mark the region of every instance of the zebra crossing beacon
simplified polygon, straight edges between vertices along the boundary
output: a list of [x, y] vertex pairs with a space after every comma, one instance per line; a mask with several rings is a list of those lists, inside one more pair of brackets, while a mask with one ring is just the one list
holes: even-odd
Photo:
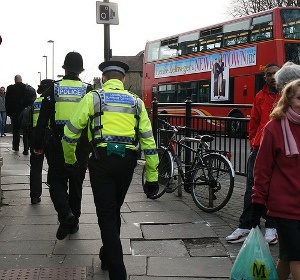
[[[63, 134], [63, 127], [70, 118], [78, 105], [80, 100], [87, 93], [87, 85], [80, 80], [79, 75], [84, 69], [82, 55], [76, 52], [69, 52], [66, 56], [62, 68], [66, 71], [62, 80], [57, 81], [45, 92], [45, 96], [41, 105], [40, 113], [35, 131], [34, 153], [38, 155], [45, 152], [48, 163], [48, 175], [47, 179], [51, 199], [58, 214], [59, 226], [56, 235], [57, 239], [62, 240], [69, 234], [77, 233], [79, 226], [79, 218], [81, 214], [82, 185], [87, 167], [88, 156], [89, 152], [87, 137], [86, 133], [83, 133], [76, 150], [78, 158], [78, 166], [67, 166], [65, 163], [61, 141]], [[44, 142], [44, 136], [46, 132], [50, 120], [50, 133]]]
[[88, 164], [91, 184], [94, 197], [103, 246], [100, 250], [99, 254], [102, 270], [108, 269], [110, 279], [126, 280], [126, 270], [123, 259], [122, 246], [120, 240], [120, 229], [121, 225], [120, 210], [131, 182], [134, 170], [137, 164], [137, 144], [139, 143], [144, 151], [146, 163], [147, 181], [143, 187], [146, 195], [151, 198], [158, 190], [158, 175], [157, 171], [158, 159], [155, 140], [153, 136], [151, 123], [143, 101], [135, 94], [124, 89], [125, 74], [129, 69], [128, 65], [119, 61], [107, 61], [99, 64], [99, 69], [103, 72], [102, 76], [103, 88], [89, 92], [81, 101], [75, 113], [64, 128], [64, 135], [62, 141], [66, 164], [73, 164], [77, 161], [75, 153], [76, 144], [83, 130], [87, 125], [89, 140], [94, 148]]

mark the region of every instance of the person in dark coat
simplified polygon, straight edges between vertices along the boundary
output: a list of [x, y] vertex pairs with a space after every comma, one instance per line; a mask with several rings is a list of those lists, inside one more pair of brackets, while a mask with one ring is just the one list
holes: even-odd
[[[20, 75], [16, 75], [14, 79], [15, 80], [15, 84], [8, 86], [6, 94], [5, 105], [7, 114], [11, 119], [13, 135], [12, 148], [15, 151], [19, 151], [20, 137], [20, 130], [19, 117], [23, 109], [28, 106], [33, 104], [33, 103], [36, 98], [35, 92], [27, 90], [27, 85], [22, 82], [22, 78]], [[29, 144], [28, 136], [27, 132], [23, 130], [23, 141], [24, 149], [23, 154], [28, 156]]]

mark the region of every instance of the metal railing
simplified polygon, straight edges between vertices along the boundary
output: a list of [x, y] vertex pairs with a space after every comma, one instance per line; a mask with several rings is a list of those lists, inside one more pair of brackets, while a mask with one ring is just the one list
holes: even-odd
[[[190, 128], [185, 130], [184, 134], [177, 136], [180, 137], [185, 136], [192, 137], [198, 134], [208, 134], [214, 136], [215, 140], [211, 144], [211, 149], [222, 151], [228, 151], [231, 155], [231, 161], [237, 175], [246, 176], [247, 170], [247, 162], [250, 152], [250, 148], [248, 138], [248, 128], [249, 118], [220, 117], [218, 116], [208, 116], [192, 115], [192, 108], [200, 106], [204, 104], [194, 103], [188, 100], [184, 103], [159, 103], [154, 99], [152, 109], [152, 121], [154, 137], [159, 146], [165, 142], [167, 136], [160, 133], [162, 127], [164, 128], [157, 118], [160, 118], [166, 120], [173, 125], [183, 125]], [[185, 108], [186, 114], [177, 114], [159, 113], [159, 107], [167, 107]], [[228, 106], [244, 108], [251, 108], [251, 105], [221, 104], [207, 104], [207, 106], [213, 107]], [[191, 160], [190, 158], [183, 158], [186, 163]]]

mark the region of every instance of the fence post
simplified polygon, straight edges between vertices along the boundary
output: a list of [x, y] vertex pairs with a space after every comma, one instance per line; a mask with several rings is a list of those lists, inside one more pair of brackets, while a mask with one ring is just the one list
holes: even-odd
[[[192, 102], [190, 98], [191, 97], [187, 97], [187, 100], [185, 101], [186, 107], [186, 118], [185, 123], [186, 127], [191, 127], [192, 113]], [[191, 136], [191, 132], [190, 130], [186, 130], [186, 136]]]
[[158, 114], [158, 102], [156, 98], [155, 96], [152, 102], [152, 125], [153, 135], [156, 143], [157, 145], [157, 138], [158, 134], [157, 136], [158, 130], [158, 120], [157, 122]]
[[[187, 137], [191, 137], [191, 131], [189, 128], [193, 127], [192, 126], [191, 124], [192, 116], [192, 109], [191, 111], [192, 106], [192, 102], [189, 96], [185, 102], [186, 104], [186, 117], [185, 124], [188, 129], [186, 129], [185, 132], [185, 136]], [[191, 164], [191, 149], [190, 151], [187, 147], [185, 150], [185, 173], [188, 180], [189, 182], [190, 180], [190, 176], [191, 174], [189, 173]], [[189, 142], [186, 143], [187, 146], [191, 147], [191, 143]], [[185, 189], [190, 188], [190, 186], [185, 186]]]

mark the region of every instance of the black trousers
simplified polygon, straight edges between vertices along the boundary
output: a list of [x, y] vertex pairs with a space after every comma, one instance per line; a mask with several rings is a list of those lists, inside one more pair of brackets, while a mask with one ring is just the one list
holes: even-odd
[[[12, 146], [14, 150], [19, 150], [20, 140], [20, 128], [21, 130], [19, 123], [19, 115], [12, 115], [11, 118], [12, 127], [13, 137]], [[23, 139], [24, 151], [28, 151], [29, 149], [29, 141], [28, 132], [25, 130], [23, 130]]]
[[85, 143], [78, 144], [76, 151], [76, 155], [79, 165], [79, 172], [76, 173], [68, 171], [65, 167], [65, 161], [60, 137], [52, 136], [45, 147], [45, 152], [47, 156], [48, 166], [48, 175], [47, 180], [48, 180], [50, 196], [58, 215], [59, 222], [61, 222], [66, 215], [72, 212], [78, 221], [81, 214], [82, 186], [85, 176], [87, 165], [89, 152], [88, 145]]
[[[254, 185], [254, 176], [253, 174], [255, 161], [257, 156], [258, 150], [253, 150], [250, 155], [248, 160], [247, 167], [247, 177], [246, 188], [244, 196], [244, 200], [243, 211], [240, 217], [239, 222], [239, 228], [247, 229], [251, 229], [252, 227], [251, 223], [252, 203], [252, 188]], [[263, 212], [263, 216], [266, 220], [265, 227], [268, 228], [275, 228], [275, 224], [274, 219], [266, 214], [266, 207]]]
[[100, 160], [96, 160], [93, 155], [89, 161], [89, 172], [91, 185], [94, 197], [94, 201], [98, 218], [98, 223], [100, 228], [103, 245], [105, 259], [108, 265], [109, 274], [110, 280], [126, 280], [126, 270], [123, 259], [123, 253], [120, 238], [121, 219], [120, 214], [120, 210], [129, 187], [132, 180], [133, 173], [137, 163], [137, 157], [136, 153], [132, 151], [123, 158], [116, 155], [106, 156], [106, 148], [103, 152], [101, 149], [99, 156]]

